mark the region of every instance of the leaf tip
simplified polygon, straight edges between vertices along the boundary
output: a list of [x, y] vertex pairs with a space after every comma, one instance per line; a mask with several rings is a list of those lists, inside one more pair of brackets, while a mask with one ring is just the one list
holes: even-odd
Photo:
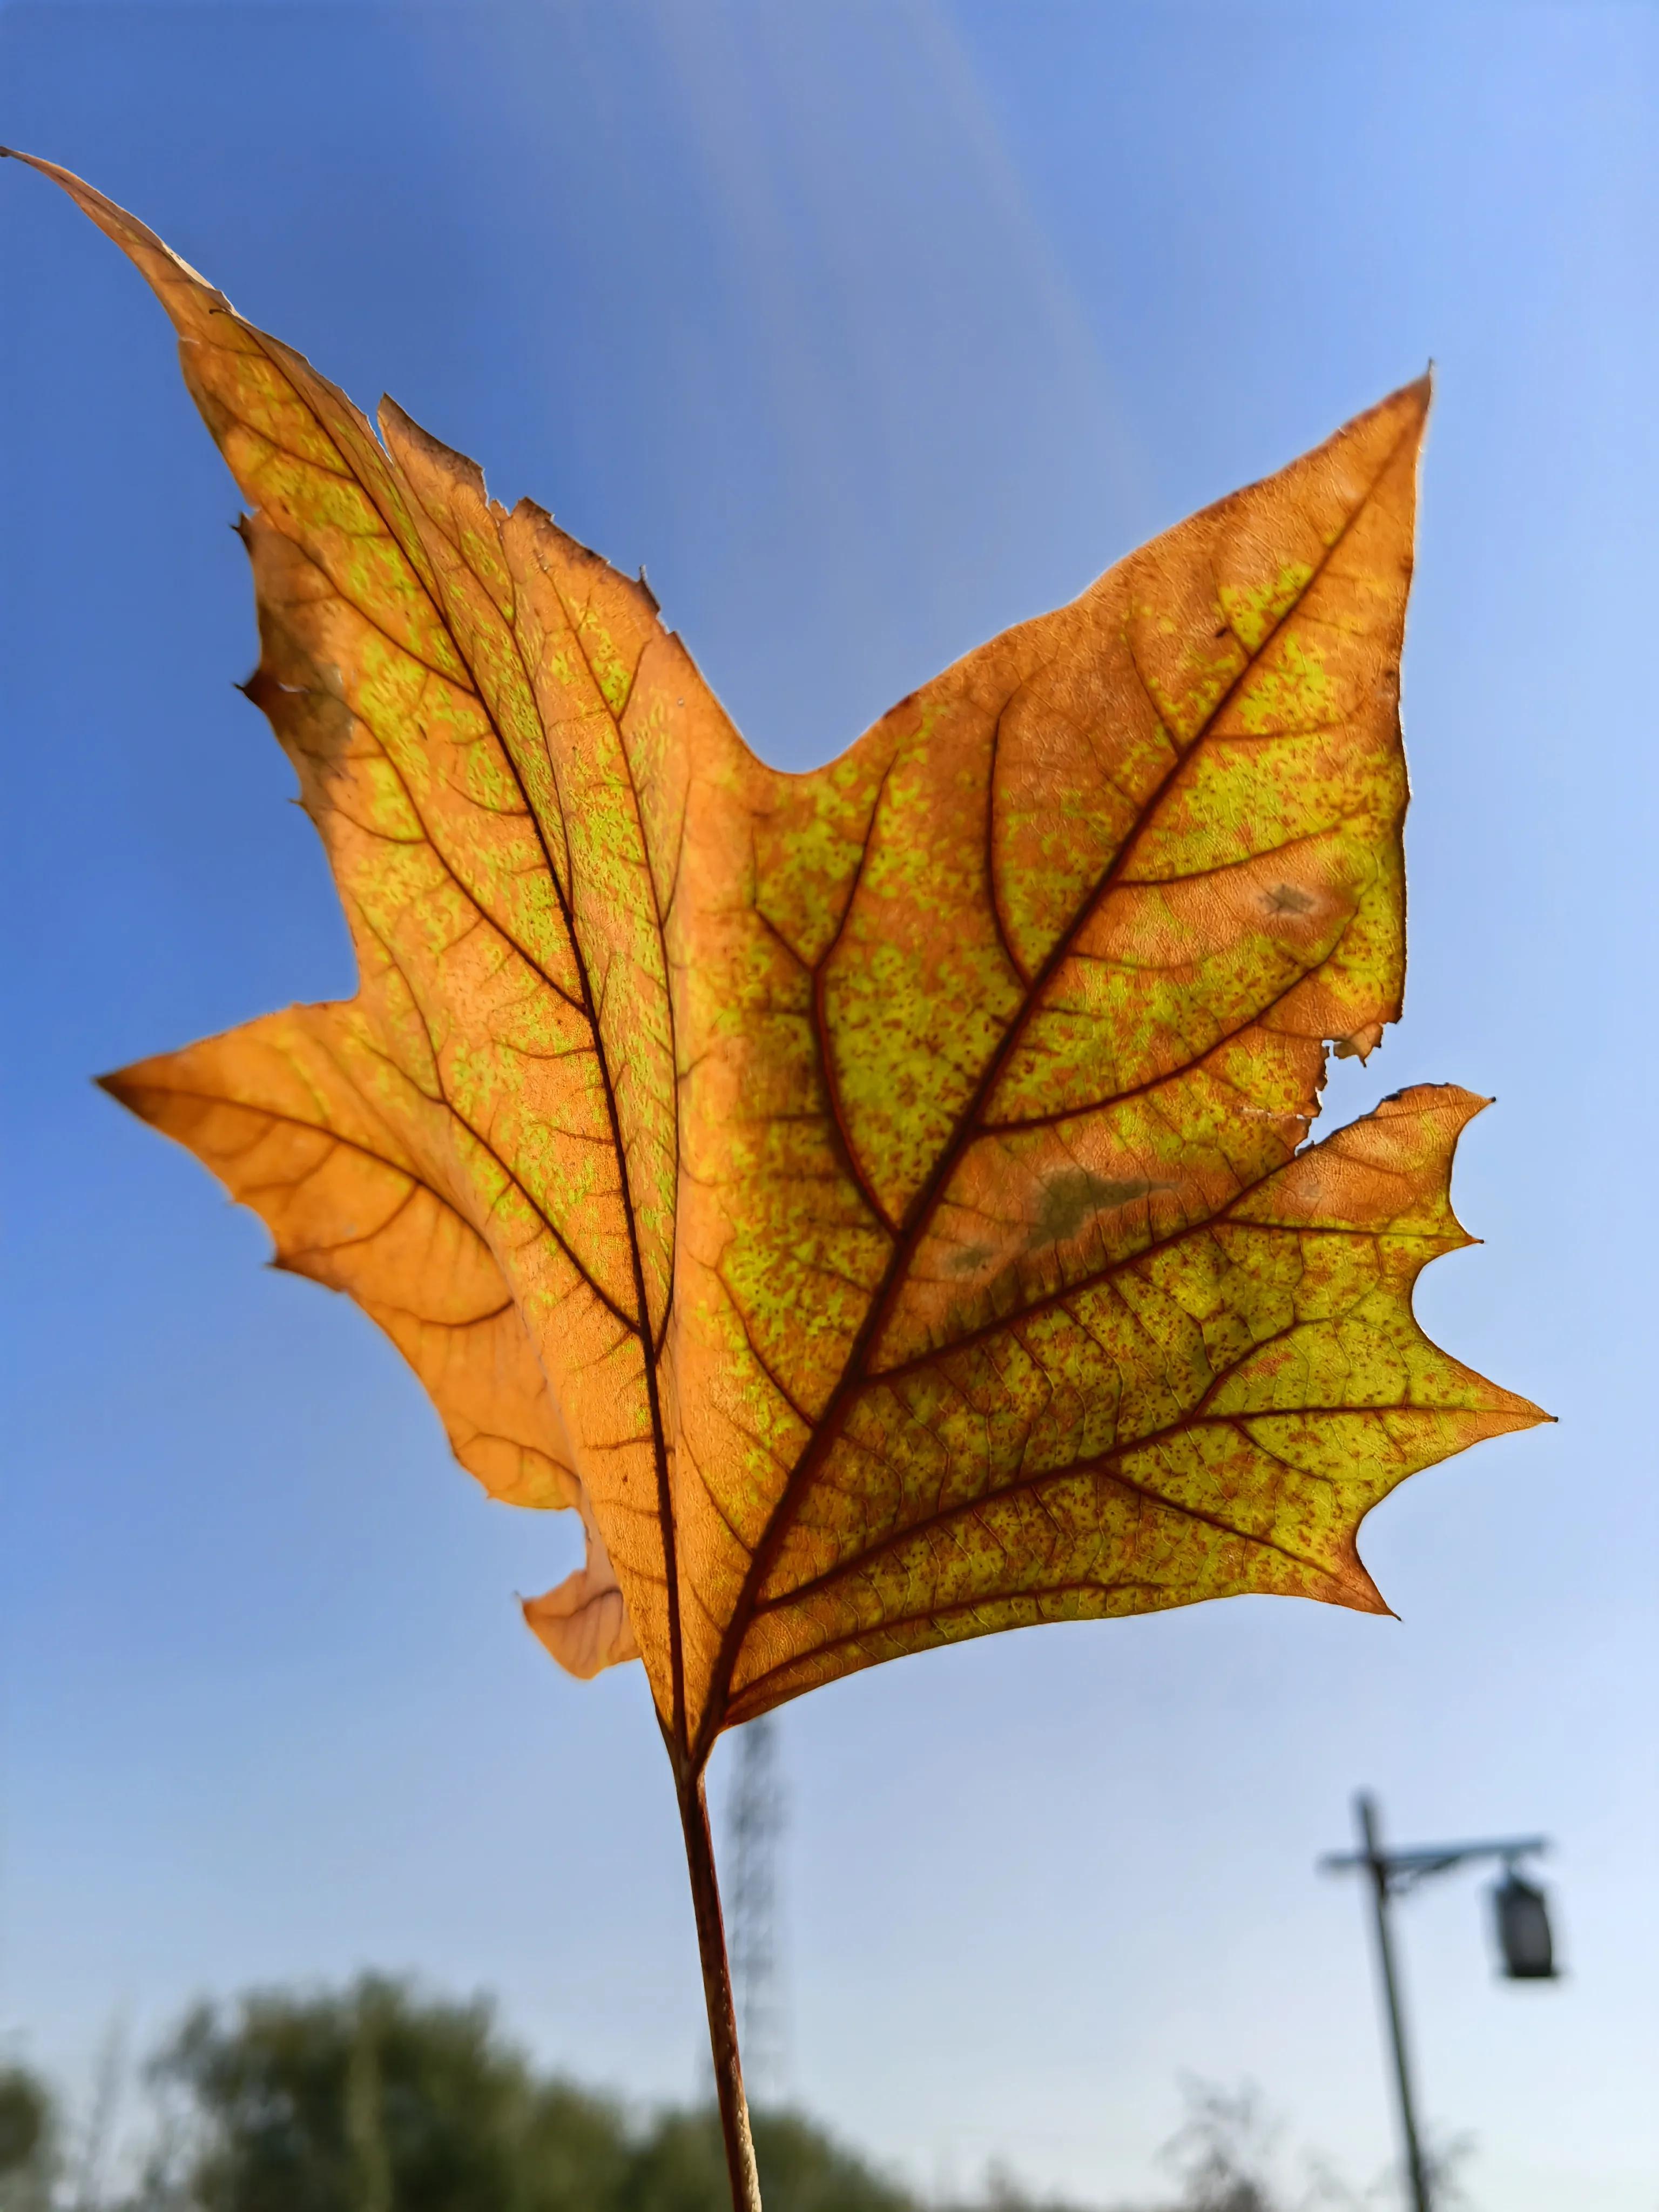
[[385, 448], [401, 466], [422, 468], [436, 475], [447, 497], [459, 484], [487, 505], [489, 495], [483, 471], [478, 464], [417, 424], [390, 394], [382, 393], [375, 419]]
[[1349, 1609], [1374, 1615], [1395, 1619], [1399, 1617], [1383, 1597], [1355, 1548], [1349, 1548], [1347, 1559], [1330, 1575], [1330, 1586], [1328, 1595], [1331, 1601]]

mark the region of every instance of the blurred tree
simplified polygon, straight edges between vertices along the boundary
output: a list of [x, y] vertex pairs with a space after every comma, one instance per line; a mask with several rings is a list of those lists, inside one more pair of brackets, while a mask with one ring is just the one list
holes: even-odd
[[761, 2113], [754, 2119], [757, 2160], [769, 2207], [775, 2205], [777, 2212], [913, 2212], [916, 2202], [910, 2193], [877, 2174], [860, 2157], [832, 2141], [821, 2130], [798, 2113]]
[[[521, 2194], [514, 2202], [513, 2212], [607, 2212], [619, 2203], [634, 2154], [620, 2112], [613, 2103], [556, 2078], [537, 2087], [527, 2117], [520, 2157]], [[709, 2200], [725, 2212], [723, 2199]], [[719, 2172], [724, 2183], [723, 2160]]]
[[0, 2212], [47, 2212], [57, 2168], [55, 2115], [52, 2096], [43, 2083], [25, 2068], [15, 2064], [0, 2069]]
[[[757, 2157], [766, 2212], [920, 2212], [915, 2199], [799, 2114], [757, 2112], [753, 2117]], [[725, 2212], [731, 2197], [717, 2116], [710, 2111], [662, 2114], [636, 2146], [615, 2204], [617, 2212]]]
[[[529, 2188], [532, 2148], [552, 2153], [555, 2136], [565, 2166], [614, 2139], [617, 2123], [597, 2101], [565, 2090], [556, 2105], [537, 2090], [521, 2059], [497, 2039], [489, 2006], [418, 2000], [398, 1983], [367, 1976], [347, 1991], [301, 1997], [276, 1992], [247, 1996], [230, 2017], [204, 2005], [188, 2018], [155, 2068], [161, 2083], [184, 2091], [194, 2110], [194, 2141], [183, 2157], [185, 2201], [207, 2212], [561, 2212], [575, 2202], [568, 2188], [539, 2194]], [[545, 2160], [556, 2176], [562, 2159]]]
[[[204, 2005], [188, 2018], [153, 2069], [158, 2087], [184, 2094], [191, 2120], [169, 2155], [157, 2160], [131, 2212], [726, 2212], [730, 2191], [718, 2121], [713, 2111], [664, 2112], [643, 2128], [631, 2127], [617, 2106], [560, 2080], [537, 2081], [520, 2056], [498, 2035], [490, 2006], [422, 2000], [400, 1983], [369, 1976], [345, 1991], [302, 1997], [276, 1992], [249, 1996], [228, 2014]], [[755, 2136], [768, 2212], [918, 2212], [915, 2199], [797, 2114], [757, 2115]]]
[[1182, 2181], [1182, 2212], [1275, 2212], [1279, 2200], [1267, 2177], [1280, 2130], [1267, 2115], [1259, 2093], [1249, 2083], [1231, 2092], [1189, 2077], [1182, 2084], [1188, 2112], [1182, 2126], [1160, 2154]]

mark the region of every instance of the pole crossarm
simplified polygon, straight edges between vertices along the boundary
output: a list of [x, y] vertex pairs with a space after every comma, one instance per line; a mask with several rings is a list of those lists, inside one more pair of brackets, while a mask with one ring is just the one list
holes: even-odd
[[1472, 1841], [1450, 1844], [1327, 1854], [1318, 1863], [1321, 1871], [1331, 1873], [1364, 1868], [1385, 1882], [1392, 1893], [1404, 1893], [1426, 1878], [1474, 1861], [1493, 1858], [1511, 1868], [1523, 1857], [1545, 1853], [1550, 1847], [1547, 1838], [1539, 1836]]

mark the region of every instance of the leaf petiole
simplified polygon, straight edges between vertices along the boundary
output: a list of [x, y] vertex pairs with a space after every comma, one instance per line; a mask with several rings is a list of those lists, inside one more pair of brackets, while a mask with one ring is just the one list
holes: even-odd
[[728, 1959], [702, 1772], [676, 1781], [693, 1901], [709, 2029], [711, 2051], [734, 2212], [762, 2212], [759, 2183], [740, 2058]]

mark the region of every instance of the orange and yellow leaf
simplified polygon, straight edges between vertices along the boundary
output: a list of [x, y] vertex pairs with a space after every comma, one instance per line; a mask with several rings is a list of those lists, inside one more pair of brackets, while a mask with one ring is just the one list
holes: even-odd
[[246, 498], [263, 651], [250, 690], [292, 759], [349, 915], [362, 981], [350, 1003], [293, 1009], [109, 1079], [125, 1104], [195, 1151], [270, 1227], [281, 1263], [349, 1293], [389, 1332], [433, 1395], [460, 1461], [498, 1498], [581, 1511], [588, 1564], [526, 1614], [555, 1655], [580, 1674], [640, 1652], [682, 1771], [699, 1770], [719, 1729], [866, 1664], [1006, 1626], [1135, 1613], [1253, 1590], [1382, 1608], [1354, 1541], [1363, 1515], [1405, 1476], [1475, 1441], [1544, 1418], [1435, 1348], [1412, 1318], [1416, 1273], [1464, 1239], [1448, 1199], [1455, 1138], [1481, 1102], [1456, 1089], [1419, 1087], [1310, 1147], [1328, 1049], [1367, 1054], [1400, 1011], [1404, 966], [1399, 677], [1426, 385], [1401, 390], [1290, 467], [1184, 523], [1113, 568], [1071, 606], [1006, 632], [903, 701], [827, 768], [789, 776], [749, 751], [646, 592], [563, 534], [538, 507], [493, 502], [477, 469], [385, 404], [378, 432], [299, 356], [246, 323], [143, 227], [69, 174], [38, 162], [137, 264], [178, 328], [185, 379]]

